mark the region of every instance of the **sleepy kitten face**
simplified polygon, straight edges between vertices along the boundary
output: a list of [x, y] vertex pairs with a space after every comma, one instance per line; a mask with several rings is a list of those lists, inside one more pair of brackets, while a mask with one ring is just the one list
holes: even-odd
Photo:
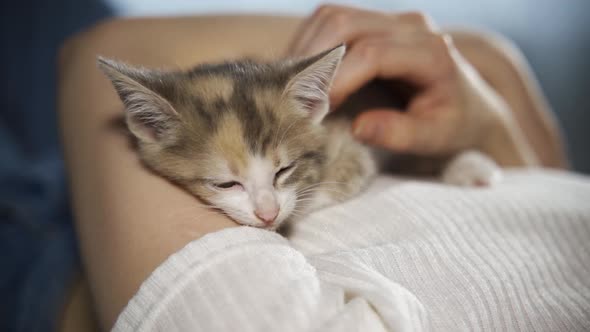
[[284, 61], [272, 63], [260, 63], [246, 60], [215, 65], [201, 65], [189, 71], [168, 72], [129, 67], [111, 60], [99, 59], [100, 66], [112, 81], [126, 108], [126, 121], [129, 129], [138, 140], [139, 154], [146, 165], [159, 174], [178, 184], [241, 224], [272, 229], [291, 216], [301, 212], [324, 173], [326, 133], [320, 122], [328, 111], [327, 93], [337, 67], [344, 53], [344, 46], [340, 46], [315, 56], [299, 61]]

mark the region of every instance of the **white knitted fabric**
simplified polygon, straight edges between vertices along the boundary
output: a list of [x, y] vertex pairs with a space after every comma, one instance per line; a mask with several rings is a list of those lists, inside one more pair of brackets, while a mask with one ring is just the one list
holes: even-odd
[[317, 212], [295, 225], [289, 241], [274, 233], [252, 228], [239, 227], [210, 234], [191, 243], [168, 259], [151, 275], [118, 318], [114, 331], [475, 331], [590, 331], [590, 178], [569, 173], [540, 171], [508, 171], [503, 183], [492, 188], [463, 189], [432, 183], [379, 178], [367, 193], [349, 202]]

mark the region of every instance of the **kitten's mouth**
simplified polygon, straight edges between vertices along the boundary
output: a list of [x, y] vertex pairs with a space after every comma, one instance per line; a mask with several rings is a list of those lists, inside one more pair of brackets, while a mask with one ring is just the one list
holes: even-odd
[[253, 226], [262, 229], [271, 231], [275, 231], [281, 227], [282, 227], [284, 223], [282, 221], [280, 222], [274, 221], [271, 223], [263, 223], [260, 225]]
[[280, 223], [274, 223], [274, 222], [271, 224], [264, 224], [260, 226], [256, 226], [256, 227], [267, 230], [271, 231], [275, 231], [280, 225]]

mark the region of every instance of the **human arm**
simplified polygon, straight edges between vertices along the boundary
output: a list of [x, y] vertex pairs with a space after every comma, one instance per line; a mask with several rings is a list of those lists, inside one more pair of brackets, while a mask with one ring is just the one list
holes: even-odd
[[428, 17], [420, 13], [384, 13], [339, 6], [326, 5], [321, 7], [303, 23], [290, 48], [292, 54], [307, 54], [332, 44], [347, 43], [350, 51], [342, 64], [331, 93], [332, 102], [337, 105], [361, 86], [373, 79], [403, 79], [417, 88], [408, 105], [406, 113], [391, 109], [372, 109], [358, 116], [353, 128], [361, 140], [397, 151], [427, 155], [451, 154], [466, 149], [477, 149], [487, 153], [503, 166], [540, 165], [554, 167], [565, 167], [567, 163], [557, 124], [551, 115], [525, 63], [515, 50], [500, 39], [480, 34], [457, 32], [450, 34], [440, 32]]
[[483, 79], [502, 97], [509, 107], [520, 129], [533, 149], [541, 165], [545, 167], [566, 169], [571, 166], [567, 155], [566, 146], [559, 124], [532, 71], [524, 56], [514, 43], [498, 34], [488, 32], [461, 30], [452, 30], [448, 32], [453, 38], [455, 45], [463, 56], [478, 72]]

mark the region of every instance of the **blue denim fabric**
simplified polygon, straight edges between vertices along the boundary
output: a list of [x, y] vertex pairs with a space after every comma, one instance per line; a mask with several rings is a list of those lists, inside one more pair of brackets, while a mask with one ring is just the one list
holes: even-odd
[[59, 150], [55, 111], [55, 73], [56, 53], [59, 45], [68, 35], [109, 15], [110, 11], [100, 1], [23, 0], [16, 2], [3, 1], [0, 5], [0, 22], [2, 26], [0, 40], [2, 47], [0, 66], [0, 269], [0, 331], [53, 331], [65, 299], [67, 288], [79, 269], [78, 250], [72, 226], [63, 163]]

